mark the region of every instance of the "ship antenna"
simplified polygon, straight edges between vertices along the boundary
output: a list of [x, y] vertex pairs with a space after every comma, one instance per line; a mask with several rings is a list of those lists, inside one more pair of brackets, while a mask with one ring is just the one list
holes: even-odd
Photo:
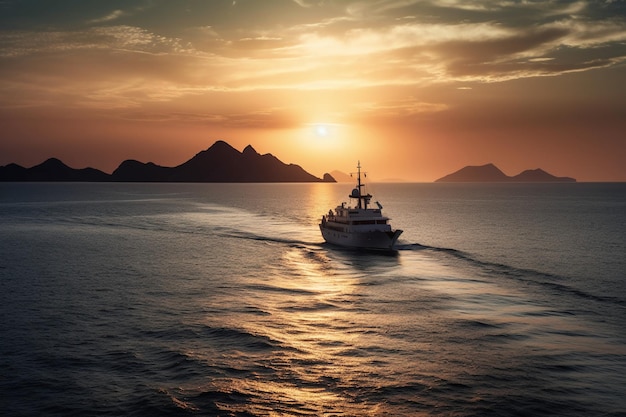
[[[357, 170], [357, 176], [358, 184], [357, 182], [358, 190], [358, 209], [363, 209], [361, 208], [367, 209], [367, 200], [366, 198], [362, 196], [362, 192], [361, 191], [363, 186], [364, 186], [361, 182], [361, 169], [360, 160], [358, 161]], [[361, 201], [363, 200], [365, 200], [364, 204], [364, 208]]]

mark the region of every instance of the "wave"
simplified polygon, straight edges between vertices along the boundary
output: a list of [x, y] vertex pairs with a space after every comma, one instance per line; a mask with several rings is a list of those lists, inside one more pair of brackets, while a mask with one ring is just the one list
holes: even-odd
[[217, 234], [221, 237], [240, 239], [253, 240], [270, 243], [275, 243], [292, 245], [299, 246], [320, 246], [322, 243], [314, 242], [308, 242], [303, 240], [263, 235], [257, 234], [252, 232], [248, 232], [240, 230], [229, 230], [226, 232]]
[[501, 277], [505, 277], [548, 288], [560, 294], [568, 294], [578, 298], [602, 303], [606, 302], [621, 306], [626, 306], [626, 300], [616, 297], [593, 294], [570, 285], [564, 283], [573, 280], [569, 277], [532, 269], [516, 267], [511, 265], [479, 259], [477, 255], [471, 254], [457, 249], [431, 246], [414, 243], [411, 244], [404, 244], [397, 247], [398, 251], [427, 251], [441, 253], [469, 263], [476, 267], [480, 268], [487, 272]]

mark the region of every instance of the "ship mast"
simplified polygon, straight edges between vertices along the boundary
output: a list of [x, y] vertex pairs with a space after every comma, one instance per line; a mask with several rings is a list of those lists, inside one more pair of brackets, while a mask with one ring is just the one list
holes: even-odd
[[352, 193], [349, 197], [358, 199], [358, 209], [366, 209], [372, 196], [370, 194], [362, 195], [361, 190], [364, 185], [361, 182], [361, 170], [360, 161], [358, 161], [357, 170], [357, 187]]

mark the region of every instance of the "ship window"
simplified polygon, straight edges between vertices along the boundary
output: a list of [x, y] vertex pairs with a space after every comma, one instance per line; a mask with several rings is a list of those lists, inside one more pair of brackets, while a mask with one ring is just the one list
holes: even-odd
[[361, 225], [372, 224], [376, 224], [376, 221], [372, 220], [358, 220], [351, 223], [354, 225]]

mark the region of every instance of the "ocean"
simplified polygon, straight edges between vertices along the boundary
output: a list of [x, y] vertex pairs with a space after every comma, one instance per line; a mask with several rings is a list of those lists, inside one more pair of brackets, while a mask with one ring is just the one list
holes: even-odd
[[352, 184], [144, 184], [112, 183], [0, 183], [0, 411], [9, 416], [626, 416], [626, 183], [506, 184], [377, 183], [367, 186], [395, 227], [404, 230], [396, 253], [386, 254], [341, 249], [324, 243], [317, 227], [321, 215], [348, 198]]

